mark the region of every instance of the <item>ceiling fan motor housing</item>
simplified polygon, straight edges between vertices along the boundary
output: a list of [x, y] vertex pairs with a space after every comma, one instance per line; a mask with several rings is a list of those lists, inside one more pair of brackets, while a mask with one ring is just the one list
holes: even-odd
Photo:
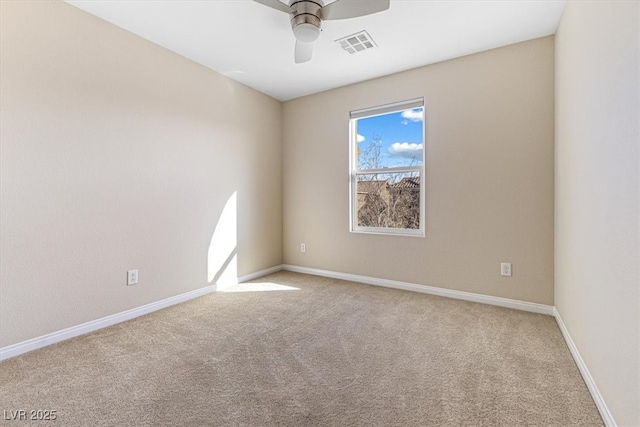
[[321, 9], [324, 5], [321, 1], [317, 0], [313, 1], [307, 0], [293, 0], [289, 6], [295, 10], [291, 15], [291, 24], [293, 32], [297, 40], [308, 43], [314, 41], [318, 38], [320, 31], [322, 22], [321, 15]]

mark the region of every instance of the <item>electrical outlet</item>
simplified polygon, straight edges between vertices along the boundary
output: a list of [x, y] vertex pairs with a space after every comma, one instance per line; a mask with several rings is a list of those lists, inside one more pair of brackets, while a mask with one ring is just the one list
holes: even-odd
[[305, 243], [301, 243], [300, 249], [302, 253], [306, 252], [306, 245]]
[[512, 275], [512, 268], [511, 263], [501, 263], [501, 276], [506, 276], [511, 277]]
[[138, 270], [131, 270], [127, 271], [127, 286], [139, 284], [138, 283]]

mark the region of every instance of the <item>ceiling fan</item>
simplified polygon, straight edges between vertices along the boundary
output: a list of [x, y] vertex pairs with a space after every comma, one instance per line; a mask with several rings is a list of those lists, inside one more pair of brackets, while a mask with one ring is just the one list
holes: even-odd
[[313, 42], [318, 38], [323, 20], [332, 20], [352, 18], [380, 12], [389, 9], [390, 0], [337, 0], [326, 5], [322, 0], [291, 0], [289, 6], [278, 0], [253, 0], [258, 3], [289, 14], [294, 35], [296, 39], [295, 52], [295, 63], [302, 63], [311, 60], [313, 49]]

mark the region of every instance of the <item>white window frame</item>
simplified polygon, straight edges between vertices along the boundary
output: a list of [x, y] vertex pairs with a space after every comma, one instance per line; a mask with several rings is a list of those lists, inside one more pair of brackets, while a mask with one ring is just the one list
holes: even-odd
[[[350, 198], [349, 202], [350, 216], [350, 232], [359, 233], [393, 235], [425, 237], [425, 154], [426, 150], [425, 125], [426, 116], [423, 97], [409, 100], [363, 109], [350, 111], [349, 134], [349, 150]], [[422, 161], [420, 166], [411, 166], [393, 167], [378, 169], [358, 169], [358, 160], [355, 155], [357, 144], [357, 119], [365, 118], [399, 112], [422, 107], [423, 112], [422, 131]], [[357, 181], [358, 175], [382, 173], [402, 173], [404, 172], [418, 172], [420, 176], [420, 217], [418, 229], [410, 229], [379, 227], [364, 227], [358, 225], [358, 214]]]

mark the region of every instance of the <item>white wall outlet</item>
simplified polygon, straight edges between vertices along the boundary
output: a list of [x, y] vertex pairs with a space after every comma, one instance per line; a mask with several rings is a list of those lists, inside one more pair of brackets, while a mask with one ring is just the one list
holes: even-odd
[[302, 253], [306, 252], [306, 245], [305, 243], [301, 243], [300, 249]]
[[512, 275], [512, 268], [511, 263], [501, 263], [501, 276], [506, 276], [511, 277]]
[[138, 270], [131, 270], [127, 271], [127, 286], [139, 284], [138, 283]]

